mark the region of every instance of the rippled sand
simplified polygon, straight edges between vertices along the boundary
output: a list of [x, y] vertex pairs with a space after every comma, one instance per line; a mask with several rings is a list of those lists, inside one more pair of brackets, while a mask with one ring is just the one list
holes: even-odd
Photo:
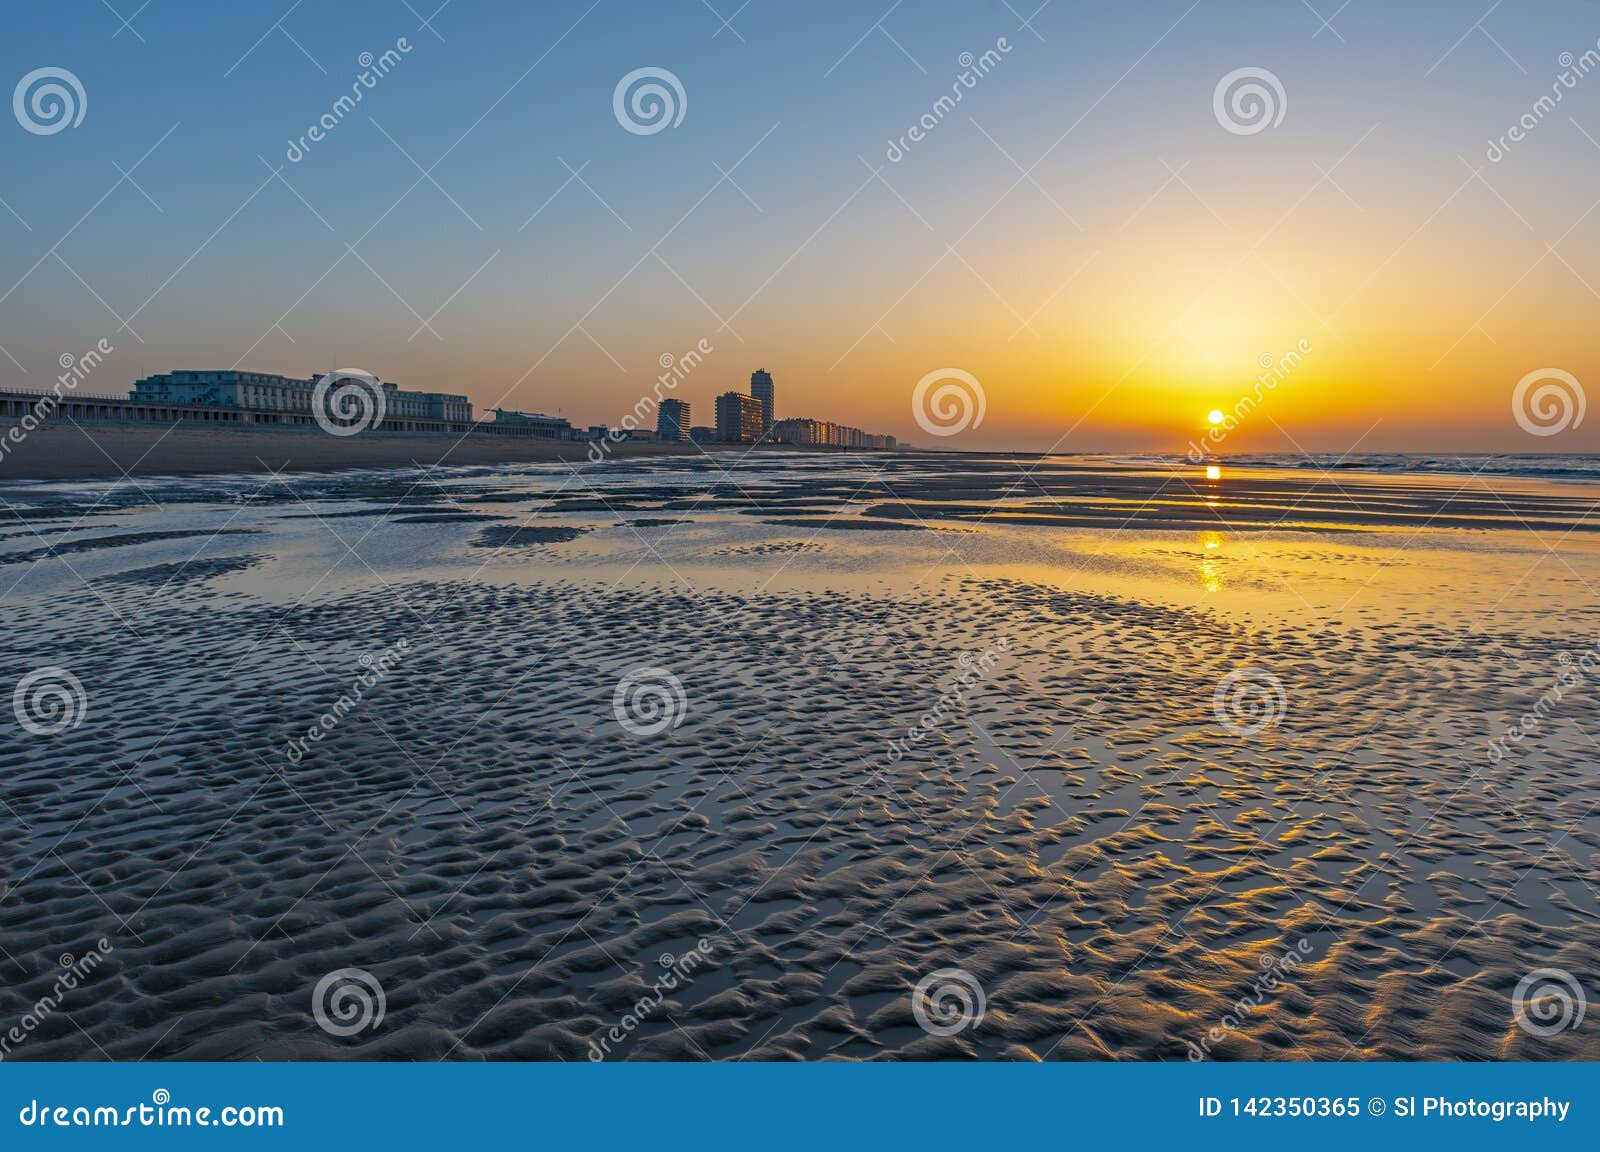
[[[1556, 1030], [1518, 1025], [1519, 981], [1551, 968], [1600, 997], [1600, 788], [1592, 675], [1551, 695], [1600, 638], [1593, 485], [1260, 473], [1208, 483], [1069, 464], [1025, 478], [1014, 462], [755, 460], [734, 469], [664, 461], [579, 474], [567, 468], [141, 483], [143, 488], [7, 487], [0, 578], [8, 625], [0, 687], [44, 666], [66, 668], [83, 684], [81, 723], [51, 736], [15, 729], [0, 753], [6, 869], [0, 908], [0, 1034], [56, 986], [62, 956], [110, 945], [101, 964], [4, 1054], [9, 1059], [826, 1059], [1600, 1059], [1600, 1008]], [[312, 1012], [317, 982], [346, 967], [368, 972], [384, 990], [383, 1019], [341, 1037]], [[924, 1027], [912, 989], [928, 977], [960, 1028]], [[322, 723], [385, 652], [393, 659], [350, 709]], [[1560, 1021], [1559, 1001], [1521, 997], [1525, 1018]], [[617, 697], [630, 675], [660, 692]]]

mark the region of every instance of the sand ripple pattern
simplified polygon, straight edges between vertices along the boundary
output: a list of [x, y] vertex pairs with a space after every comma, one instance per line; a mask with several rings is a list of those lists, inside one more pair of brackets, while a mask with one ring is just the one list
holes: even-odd
[[[1569, 623], [1505, 633], [1411, 615], [1385, 627], [1248, 626], [1206, 612], [1042, 587], [1020, 579], [953, 576], [891, 599], [857, 591], [753, 596], [572, 582], [519, 585], [419, 581], [284, 607], [241, 596], [188, 600], [142, 617], [137, 648], [89, 614], [18, 604], [0, 670], [8, 684], [67, 650], [95, 702], [77, 727], [0, 748], [9, 887], [0, 903], [0, 1023], [18, 1019], [52, 986], [59, 956], [107, 936], [115, 950], [8, 1059], [587, 1059], [591, 1043], [658, 988], [660, 1002], [609, 1048], [608, 1059], [842, 1058], [1157, 1059], [1400, 1059], [1600, 1058], [1594, 1014], [1542, 1036], [1519, 1026], [1518, 981], [1548, 967], [1600, 988], [1595, 753], [1568, 724], [1544, 724], [1501, 764], [1482, 756], [1482, 714], [1527, 703], [1507, 666], [1552, 667]], [[297, 766], [271, 755], [346, 689], [359, 654], [406, 636], [409, 656]], [[670, 666], [692, 706], [647, 739], [620, 736], [611, 698], [621, 676], [638, 664]], [[1271, 668], [1289, 705], [1269, 728], [1231, 733], [1212, 713], [1217, 682], [1233, 668]], [[887, 743], [926, 716], [965, 654], [986, 651], [1002, 626], [1011, 646], [921, 743], [890, 759]], [[941, 968], [961, 971], [965, 1026], [945, 1034], [918, 1024], [917, 982]], [[332, 973], [351, 1000], [321, 1023], [312, 994]], [[664, 984], [660, 959], [699, 950], [706, 963]], [[110, 605], [145, 594], [137, 584], [103, 583]], [[871, 633], [883, 642], [837, 650], [835, 637]], [[1574, 720], [1592, 727], [1593, 707], [1573, 697]]]

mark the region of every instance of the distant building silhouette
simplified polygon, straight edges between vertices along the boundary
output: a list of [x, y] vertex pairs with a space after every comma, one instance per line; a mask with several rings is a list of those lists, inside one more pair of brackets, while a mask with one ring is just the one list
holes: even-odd
[[689, 438], [693, 443], [704, 444], [713, 443], [717, 438], [715, 428], [710, 426], [692, 426], [690, 429]]
[[763, 432], [771, 429], [776, 420], [775, 397], [775, 386], [771, 374], [762, 368], [752, 373], [750, 383], [750, 395], [762, 405], [762, 426]]
[[754, 397], [730, 391], [718, 396], [715, 403], [716, 413], [716, 436], [719, 441], [741, 443], [754, 443], [762, 438], [764, 431], [762, 420], [763, 410], [761, 403]]
[[859, 448], [871, 450], [895, 450], [898, 442], [894, 436], [868, 433], [856, 428], [825, 421], [806, 418], [791, 418], [776, 422], [769, 433], [774, 441], [805, 447], [828, 447]]
[[657, 437], [663, 441], [682, 441], [690, 439], [691, 431], [691, 405], [687, 402], [671, 398], [662, 400], [658, 413]]
[[567, 419], [541, 414], [496, 408], [494, 425], [499, 429], [503, 428], [512, 433], [533, 438], [564, 440], [573, 439], [573, 430]]

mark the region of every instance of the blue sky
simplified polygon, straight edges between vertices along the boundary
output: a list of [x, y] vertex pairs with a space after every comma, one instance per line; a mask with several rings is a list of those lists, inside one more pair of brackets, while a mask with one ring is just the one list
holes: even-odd
[[[1437, 409], [1400, 405], [1362, 447], [1429, 447], [1442, 422], [1461, 447], [1594, 448], [1585, 435], [1528, 444], [1503, 409], [1519, 365], [1563, 364], [1583, 377], [1593, 355], [1574, 316], [1595, 310], [1600, 217], [1587, 217], [1599, 156], [1600, 75], [1588, 79], [1507, 159], [1451, 197], [1495, 137], [1550, 88], [1561, 52], [1583, 53], [1600, 33], [1600, 4], [1568, 0], [1527, 12], [1454, 4], [1324, 0], [1263, 3], [1046, 4], [1024, 27], [1038, 0], [905, 3], [563, 0], [528, 5], [426, 0], [292, 6], [291, 0], [210, 5], [118, 0], [68, 0], [9, 12], [0, 65], [8, 86], [39, 66], [70, 69], [88, 97], [82, 124], [47, 136], [0, 124], [0, 347], [0, 380], [44, 387], [58, 357], [108, 337], [118, 350], [93, 386], [117, 392], [136, 376], [177, 367], [242, 367], [295, 374], [357, 366], [410, 385], [614, 423], [650, 385], [658, 358], [707, 338], [717, 351], [681, 391], [706, 422], [712, 396], [764, 365], [778, 376], [783, 414], [824, 416], [918, 439], [906, 397], [922, 372], [951, 364], [974, 371], [988, 389], [988, 423], [958, 446], [1160, 447], [1195, 406], [1249, 383], [1253, 362], [1307, 332], [1326, 355], [1249, 448], [1282, 448], [1300, 419], [1306, 449], [1343, 450], [1369, 423], [1370, 411], [1337, 411], [1338, 389], [1381, 372], [1388, 391], [1422, 380]], [[1211, 103], [1217, 78], [1242, 65], [1270, 68], [1288, 92], [1283, 125], [1245, 138], [1220, 130]], [[671, 70], [687, 94], [682, 124], [647, 137], [623, 131], [611, 107], [617, 80], [645, 65]], [[951, 88], [963, 52], [980, 54], [1004, 37], [1011, 50], [901, 162], [886, 165], [885, 149]], [[292, 164], [284, 153], [357, 80], [362, 52], [381, 53], [403, 37], [412, 49], [321, 142]], [[1252, 281], [1186, 312], [1196, 270], [1219, 271], [1246, 254]], [[1559, 238], [1564, 259], [1523, 270]], [[1137, 415], [1171, 402], [1154, 433]]]

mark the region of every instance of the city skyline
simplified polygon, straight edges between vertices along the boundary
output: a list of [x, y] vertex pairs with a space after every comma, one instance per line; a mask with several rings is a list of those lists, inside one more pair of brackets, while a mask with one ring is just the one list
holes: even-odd
[[[327, 411], [329, 400], [316, 401], [315, 394], [320, 384], [382, 388], [387, 397], [382, 408], [390, 415], [460, 422], [485, 421], [492, 412], [497, 418], [558, 420], [578, 431], [622, 430], [649, 438], [690, 440], [692, 401], [674, 392], [701, 361], [692, 354], [663, 365], [654, 388], [612, 426], [608, 420], [572, 419], [558, 407], [548, 412], [479, 405], [471, 396], [432, 388], [411, 388], [360, 369], [334, 369], [302, 377], [240, 369], [174, 369], [135, 380], [127, 390], [128, 398], [144, 404], [171, 404], [249, 408], [259, 410]], [[724, 388], [700, 407], [700, 412], [711, 411], [722, 397], [733, 395], [759, 404], [763, 433], [771, 433], [775, 426], [800, 423], [829, 426], [860, 432], [853, 426], [812, 416], [779, 420], [773, 416], [778, 385], [769, 371], [758, 369], [751, 374], [750, 392]], [[119, 392], [99, 392], [78, 386], [88, 379], [88, 371], [63, 371], [50, 391], [58, 399], [123, 398]], [[81, 368], [96, 369], [102, 361], [98, 357]], [[679, 436], [668, 435], [669, 428], [682, 431]]]
[[[1592, 384], [1597, 359], [1584, 336], [1596, 293], [1580, 270], [1600, 251], [1600, 222], [1583, 191], [1600, 171], [1600, 82], [1589, 73], [1594, 7], [1568, 0], [1516, 15], [1426, 2], [1393, 14], [1353, 4], [1325, 23], [1302, 6], [1161, 2], [1079, 23], [1057, 5], [1024, 20], [1003, 4], [891, 6], [881, 13], [830, 3], [805, 16], [755, 4], [729, 20], [571, 0], [480, 22], [452, 7], [423, 24], [402, 6], [366, 2], [326, 14], [256, 5], [187, 14], [153, 5], [127, 27], [20, 12], [0, 62], [13, 85], [43, 67], [68, 70], [84, 91], [82, 118], [42, 135], [15, 121], [1, 131], [0, 383], [37, 389], [59, 359], [109, 338], [118, 376], [133, 379], [184, 361], [220, 365], [352, 363], [397, 380], [449, 380], [483, 407], [572, 411], [585, 423], [628, 411], [665, 355], [708, 342], [707, 371], [737, 381], [741, 364], [780, 364], [815, 395], [818, 412], [931, 445], [910, 400], [926, 373], [957, 368], [982, 383], [985, 417], [938, 447], [1180, 452], [1256, 387], [1262, 364], [1311, 348], [1220, 451], [1597, 451], [1600, 428], [1591, 421], [1534, 439], [1513, 418], [1513, 390], [1531, 373], [1555, 369]], [[683, 95], [668, 124], [630, 127], [618, 83], [651, 68], [672, 75]], [[1270, 74], [1253, 89], [1272, 105], [1262, 125], [1233, 123], [1222, 81], [1237, 72]]]
[[[591, 461], [602, 461], [611, 446], [626, 441], [767, 443], [820, 448], [854, 448], [881, 451], [907, 447], [897, 437], [818, 417], [774, 418], [777, 385], [772, 374], [761, 368], [752, 373], [750, 386], [761, 398], [730, 389], [714, 398], [715, 426], [694, 426], [691, 401], [671, 393], [703, 362], [698, 348], [666, 364], [654, 385], [616, 424], [573, 422], [563, 415], [498, 407], [476, 409], [470, 395], [408, 388], [360, 369], [336, 369], [303, 377], [229, 369], [178, 369], [137, 379], [124, 393], [83, 388], [113, 349], [103, 343], [62, 371], [48, 390], [0, 388], [0, 415], [28, 416], [34, 425], [61, 416], [71, 423], [137, 423], [222, 422], [232, 429], [245, 424], [321, 430], [343, 437], [367, 430], [435, 436], [464, 436], [480, 433], [525, 440], [605, 442], [590, 454]], [[12, 433], [19, 443], [30, 427]]]

